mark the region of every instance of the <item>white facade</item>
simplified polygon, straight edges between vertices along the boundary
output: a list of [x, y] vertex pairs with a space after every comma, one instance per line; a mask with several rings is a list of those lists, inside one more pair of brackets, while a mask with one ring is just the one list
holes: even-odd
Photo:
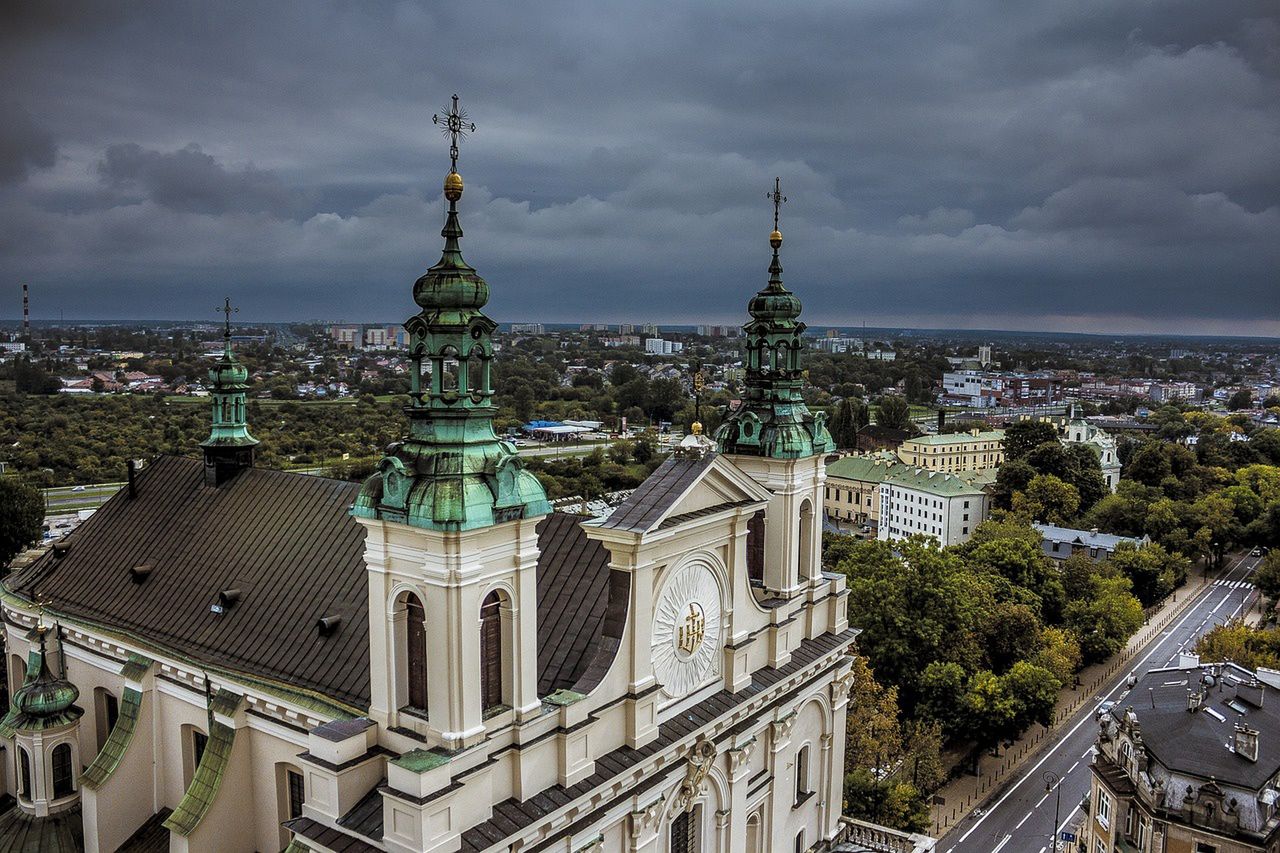
[[1121, 474], [1121, 465], [1118, 454], [1115, 438], [1105, 431], [1077, 418], [1068, 422], [1061, 440], [1065, 444], [1081, 444], [1089, 447], [1098, 455], [1102, 470], [1103, 478], [1109, 491], [1115, 492], [1118, 486]]
[[915, 468], [910, 474], [890, 474], [880, 486], [880, 514], [877, 539], [893, 541], [920, 534], [934, 538], [943, 546], [959, 544], [969, 539], [977, 525], [986, 520], [990, 509], [990, 499], [984, 490], [963, 477], [948, 473], [923, 471]]
[[[77, 768], [98, 756], [113, 730], [102, 722], [109, 702], [129, 703], [131, 735], [114, 770], [93, 787], [80, 787], [87, 851], [112, 851], [164, 807], [186, 815], [170, 836], [170, 850], [227, 852], [282, 849], [295, 831], [311, 850], [329, 851], [336, 831], [358, 850], [455, 851], [479, 838], [478, 827], [507, 835], [487, 849], [668, 851], [675, 831], [688, 831], [697, 851], [792, 850], [835, 837], [840, 812], [851, 643], [844, 578], [820, 571], [821, 457], [786, 461], [715, 456], [644, 526], [588, 528], [610, 554], [612, 651], [589, 690], [537, 693], [537, 518], [514, 520], [476, 531], [446, 533], [364, 518], [368, 605], [369, 646], [370, 704], [338, 713], [345, 703], [191, 657], [49, 606], [45, 615], [62, 625], [68, 679], [78, 687], [86, 713], [76, 735]], [[481, 649], [476, 613], [495, 590], [501, 597], [503, 707], [485, 712], [480, 703]], [[409, 594], [425, 603], [429, 685], [425, 715], [408, 707], [405, 638]], [[4, 614], [11, 678], [18, 683], [36, 613], [32, 602], [5, 589]], [[748, 525], [762, 509], [767, 514], [765, 583], [754, 588], [747, 576]], [[381, 839], [370, 839], [339, 825], [363, 803], [379, 803]], [[529, 821], [510, 831], [509, 809], [529, 808]], [[197, 771], [219, 781], [200, 800]]]

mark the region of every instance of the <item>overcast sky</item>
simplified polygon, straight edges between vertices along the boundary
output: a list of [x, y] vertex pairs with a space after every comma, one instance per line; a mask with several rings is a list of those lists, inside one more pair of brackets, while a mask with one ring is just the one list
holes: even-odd
[[73, 2], [8, 0], [0, 15], [0, 319], [19, 316], [18, 283], [31, 282], [35, 318], [205, 318], [226, 293], [242, 306], [242, 320], [399, 321], [413, 313], [411, 282], [439, 257], [440, 182], [448, 167], [447, 143], [430, 121], [456, 91], [479, 129], [462, 144], [464, 255], [492, 285], [489, 313], [498, 321], [742, 322], [748, 297], [767, 280], [771, 181], [782, 176], [785, 282], [801, 296], [810, 325], [856, 324], [943, 327], [1280, 335], [1280, 4], [1273, 0], [838, 0], [834, 2], [614, 3], [502, 2], [367, 3]]

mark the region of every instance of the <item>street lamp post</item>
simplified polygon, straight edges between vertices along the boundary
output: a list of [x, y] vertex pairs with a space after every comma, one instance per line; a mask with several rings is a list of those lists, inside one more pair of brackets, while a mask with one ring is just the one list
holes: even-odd
[[1061, 792], [1060, 787], [1060, 777], [1051, 771], [1047, 770], [1041, 775], [1045, 782], [1045, 789], [1047, 793], [1057, 788], [1055, 800], [1055, 811], [1053, 825], [1051, 829], [1051, 845], [1050, 849], [1051, 853], [1058, 853], [1058, 828]]

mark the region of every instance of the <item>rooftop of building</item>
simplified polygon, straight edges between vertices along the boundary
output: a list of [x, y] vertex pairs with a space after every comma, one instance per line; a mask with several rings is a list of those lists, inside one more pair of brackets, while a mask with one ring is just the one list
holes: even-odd
[[[1143, 744], [1157, 762], [1174, 772], [1254, 791], [1262, 790], [1280, 770], [1280, 672], [1255, 673], [1233, 663], [1197, 664], [1189, 667], [1152, 670], [1140, 677], [1123, 702], [1116, 705], [1110, 713], [1118, 723], [1131, 710], [1141, 727]], [[1260, 732], [1256, 762], [1236, 752], [1232, 744], [1236, 725], [1244, 725]], [[1196, 710], [1190, 710], [1192, 693], [1203, 693], [1203, 701]]]
[[995, 482], [996, 473], [994, 468], [981, 471], [945, 472], [930, 470], [907, 465], [892, 470], [883, 480], [894, 485], [925, 492], [940, 497], [952, 497], [984, 494], [986, 488]]
[[[364, 530], [348, 513], [360, 484], [268, 469], [247, 468], [219, 487], [205, 485], [202, 460], [162, 455], [138, 473], [134, 497], [124, 488], [59, 545], [3, 580], [3, 588], [29, 601], [46, 600], [49, 616], [103, 627], [131, 638], [141, 648], [157, 648], [203, 666], [234, 672], [294, 694], [364, 711], [370, 696], [367, 568], [364, 561]], [[597, 653], [610, 657], [613, 651], [602, 630], [613, 600], [607, 550], [584, 535], [580, 517], [553, 513], [539, 523], [538, 600], [539, 689], [542, 695], [573, 686], [596, 671]], [[336, 629], [320, 631], [320, 618], [339, 616]]]
[[1003, 441], [1005, 436], [1004, 430], [998, 430], [975, 431], [960, 433], [949, 433], [919, 436], [914, 438], [907, 439], [905, 443], [913, 443], [926, 446], [945, 446], [970, 443], [978, 441]]
[[1060, 542], [1078, 544], [1090, 547], [1104, 548], [1108, 550], [1114, 550], [1121, 542], [1129, 542], [1135, 545], [1140, 545], [1143, 541], [1136, 538], [1104, 533], [1096, 529], [1085, 530], [1070, 528], [1036, 522], [1032, 525], [1041, 535], [1043, 539], [1053, 542]]
[[873, 454], [844, 456], [825, 466], [828, 480], [835, 478], [865, 482], [882, 482], [891, 471], [899, 467], [907, 467], [897, 459], [896, 455], [889, 452], [878, 452]]

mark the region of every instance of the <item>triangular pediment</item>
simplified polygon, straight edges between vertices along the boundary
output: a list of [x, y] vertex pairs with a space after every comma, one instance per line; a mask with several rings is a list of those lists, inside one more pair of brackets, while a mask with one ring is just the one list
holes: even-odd
[[770, 499], [770, 493], [725, 457], [709, 452], [701, 456], [673, 456], [664, 463], [599, 527], [641, 533], [677, 525], [720, 510], [765, 503]]

